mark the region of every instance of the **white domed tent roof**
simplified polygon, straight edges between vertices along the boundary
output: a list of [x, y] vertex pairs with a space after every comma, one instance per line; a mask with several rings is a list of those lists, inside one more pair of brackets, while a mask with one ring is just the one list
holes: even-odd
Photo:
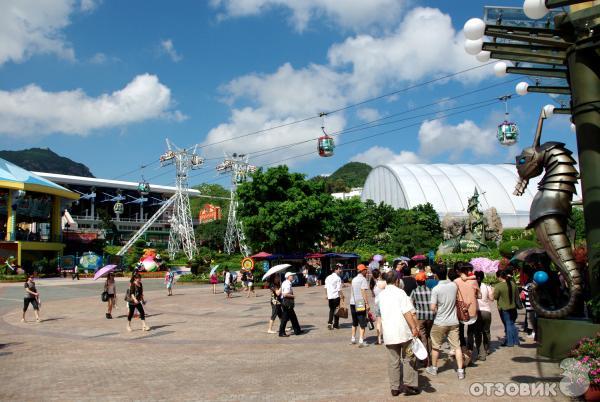
[[[529, 208], [537, 190], [537, 185], [541, 176], [530, 180], [528, 187], [523, 195], [519, 197], [512, 194], [519, 178], [514, 165], [506, 164], [493, 165], [489, 164], [472, 165], [468, 164], [388, 164], [375, 167], [367, 177], [361, 197], [363, 201], [370, 199], [377, 203], [383, 202], [396, 208], [409, 209], [420, 204], [431, 203], [441, 218], [447, 215], [458, 216], [466, 216], [468, 201], [476, 188], [480, 195], [479, 199], [482, 210], [495, 207], [502, 220], [503, 226], [507, 228], [518, 228], [527, 226], [529, 222]], [[580, 189], [578, 184], [578, 194]]]

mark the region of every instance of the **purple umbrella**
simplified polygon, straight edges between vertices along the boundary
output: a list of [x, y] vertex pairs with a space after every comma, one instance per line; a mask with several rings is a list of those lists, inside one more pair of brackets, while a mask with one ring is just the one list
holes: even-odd
[[377, 255], [374, 255], [373, 260], [377, 262], [381, 262], [379, 261], [383, 260], [383, 256], [379, 254], [375, 254]]
[[110, 272], [111, 272], [118, 266], [114, 265], [107, 265], [96, 271], [96, 272], [93, 279], [96, 280], [109, 273]]

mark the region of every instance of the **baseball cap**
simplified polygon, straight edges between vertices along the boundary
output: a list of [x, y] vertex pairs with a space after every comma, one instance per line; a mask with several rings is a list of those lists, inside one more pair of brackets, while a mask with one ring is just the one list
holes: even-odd
[[426, 273], [424, 272], [418, 272], [415, 276], [416, 281], [425, 281], [426, 279]]
[[357, 269], [359, 272], [366, 271], [367, 269], [367, 267], [363, 264], [359, 264], [357, 267]]
[[284, 277], [287, 278], [290, 276], [294, 276], [296, 274], [294, 273], [289, 271], [285, 273]]

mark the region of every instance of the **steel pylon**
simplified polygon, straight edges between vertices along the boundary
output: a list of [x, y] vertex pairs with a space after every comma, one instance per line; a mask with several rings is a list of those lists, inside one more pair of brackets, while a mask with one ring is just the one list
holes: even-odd
[[189, 260], [193, 259], [196, 253], [196, 245], [188, 193], [189, 188], [188, 179], [188, 171], [198, 169], [204, 164], [204, 159], [196, 154], [196, 146], [191, 152], [186, 149], [182, 149], [178, 148], [167, 139], [167, 152], [160, 157], [161, 166], [175, 165], [176, 175], [176, 191], [172, 214], [170, 218], [170, 231], [168, 247], [168, 254], [172, 259], [179, 250], [183, 250], [186, 256]]
[[256, 171], [256, 166], [248, 164], [248, 156], [235, 153], [231, 155], [226, 154], [224, 161], [216, 167], [217, 171], [223, 174], [231, 174], [231, 179], [230, 202], [227, 227], [224, 242], [224, 249], [227, 254], [232, 254], [236, 249], [238, 244], [242, 254], [246, 257], [251, 254], [251, 250], [247, 245], [242, 223], [237, 216], [237, 210], [238, 204], [236, 196], [237, 186], [247, 180], [248, 174]]

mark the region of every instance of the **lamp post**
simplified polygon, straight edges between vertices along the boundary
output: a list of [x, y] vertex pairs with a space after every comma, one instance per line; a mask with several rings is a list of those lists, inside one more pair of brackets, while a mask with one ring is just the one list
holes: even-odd
[[[524, 0], [523, 10], [526, 16], [532, 19], [547, 18], [543, 27], [527, 26], [523, 24], [503, 25], [502, 15], [491, 24], [475, 18], [466, 22], [464, 29], [466, 38], [465, 49], [467, 53], [476, 55], [478, 60], [489, 58], [514, 61], [515, 66], [510, 66], [505, 62], [498, 62], [494, 69], [497, 77], [509, 73], [556, 79], [565, 79], [568, 86], [529, 85], [524, 82], [517, 85], [516, 91], [520, 94], [533, 92], [571, 95], [570, 108], [553, 108], [552, 113], [570, 114], [576, 130], [589, 266], [589, 284], [592, 295], [600, 294], [600, 66], [600, 1], [566, 0]], [[560, 13], [551, 10], [567, 7], [568, 11]], [[483, 42], [483, 35], [492, 38], [491, 42]], [[553, 18], [545, 17], [551, 12]], [[519, 63], [527, 63], [523, 68]]]

